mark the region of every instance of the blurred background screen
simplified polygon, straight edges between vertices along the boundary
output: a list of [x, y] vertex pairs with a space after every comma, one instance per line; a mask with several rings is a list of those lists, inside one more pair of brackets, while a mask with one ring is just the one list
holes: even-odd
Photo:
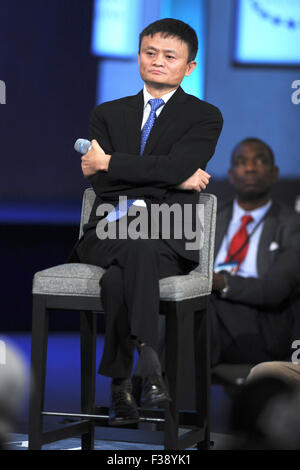
[[256, 64], [287, 65], [300, 64], [300, 0], [238, 0], [236, 19], [235, 56], [236, 62], [243, 64]]
[[138, 93], [144, 85], [139, 75], [137, 58], [139, 34], [145, 26], [160, 18], [169, 17], [180, 19], [190, 24], [197, 32], [199, 43], [196, 68], [191, 76], [184, 79], [182, 85], [184, 90], [219, 107], [224, 117], [224, 127], [214, 155], [207, 167], [215, 184], [226, 180], [231, 150], [237, 141], [249, 136], [255, 136], [267, 141], [274, 151], [281, 178], [296, 179], [300, 174], [299, 156], [300, 140], [299, 128], [300, 106], [292, 102], [292, 83], [300, 79], [299, 59], [300, 49], [300, 0], [150, 0], [57, 0], [16, 2], [1, 0], [0, 5], [0, 78], [6, 104], [0, 104], [1, 171], [0, 176], [0, 221], [11, 223], [78, 224], [82, 193], [88, 182], [82, 177], [79, 154], [72, 149], [76, 138], [87, 138], [90, 112], [99, 103]]

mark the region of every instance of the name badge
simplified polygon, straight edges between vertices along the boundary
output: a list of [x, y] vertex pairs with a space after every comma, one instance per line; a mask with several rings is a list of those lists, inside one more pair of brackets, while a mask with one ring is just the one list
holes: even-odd
[[229, 263], [222, 263], [217, 265], [214, 270], [217, 274], [218, 273], [221, 271], [225, 271], [232, 275], [236, 274], [236, 273], [238, 269], [238, 263], [236, 262], [233, 262]]

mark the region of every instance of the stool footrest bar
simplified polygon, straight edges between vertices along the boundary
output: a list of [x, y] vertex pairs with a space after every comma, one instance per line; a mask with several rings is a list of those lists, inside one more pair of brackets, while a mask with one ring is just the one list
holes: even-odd
[[[95, 414], [77, 413], [57, 412], [53, 412], [43, 411], [42, 414], [46, 416], [57, 416], [74, 418], [95, 419], [107, 419], [109, 418], [108, 414]], [[140, 419], [141, 422], [162, 423], [166, 421], [162, 418], [158, 418], [141, 416]]]

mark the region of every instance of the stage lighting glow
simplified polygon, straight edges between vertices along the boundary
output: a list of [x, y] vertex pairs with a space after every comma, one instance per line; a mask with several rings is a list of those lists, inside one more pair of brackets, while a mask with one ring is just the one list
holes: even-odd
[[141, 2], [138, 0], [95, 0], [92, 44], [92, 51], [95, 55], [104, 56], [112, 56], [130, 58], [137, 55], [138, 49], [138, 41], [140, 26], [140, 6]]
[[237, 5], [237, 16], [234, 59], [237, 63], [244, 64], [289, 65], [295, 65], [300, 63], [300, 0], [238, 0]]

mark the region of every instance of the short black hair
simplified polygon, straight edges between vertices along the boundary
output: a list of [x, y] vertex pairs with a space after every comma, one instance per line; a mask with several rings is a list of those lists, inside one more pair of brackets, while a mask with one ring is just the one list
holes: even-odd
[[231, 167], [233, 166], [234, 162], [235, 153], [238, 147], [239, 147], [244, 144], [252, 143], [256, 143], [261, 145], [264, 147], [270, 157], [271, 163], [273, 166], [275, 163], [274, 153], [271, 147], [265, 142], [258, 138], [254, 137], [247, 137], [238, 143], [234, 148], [231, 154]]
[[146, 36], [152, 36], [158, 33], [162, 33], [163, 37], [175, 36], [187, 44], [189, 52], [188, 61], [189, 62], [194, 60], [196, 56], [198, 49], [198, 41], [197, 36], [195, 31], [192, 27], [180, 20], [171, 18], [165, 18], [154, 22], [149, 25], [140, 33], [139, 40], [139, 53], [141, 47], [142, 39]]

